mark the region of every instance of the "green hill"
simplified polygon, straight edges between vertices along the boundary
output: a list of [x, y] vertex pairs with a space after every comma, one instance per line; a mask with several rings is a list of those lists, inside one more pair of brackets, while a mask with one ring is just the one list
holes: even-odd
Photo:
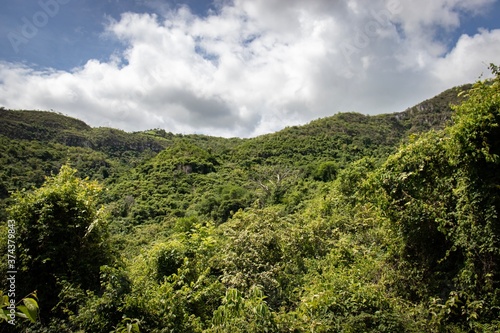
[[0, 129], [0, 134], [11, 139], [32, 140], [57, 143], [72, 147], [78, 147], [91, 148], [95, 150], [105, 152], [115, 156], [126, 152], [135, 154], [147, 150], [158, 152], [165, 148], [169, 144], [161, 137], [147, 135], [143, 133], [127, 133], [120, 130], [109, 128], [92, 128], [80, 120], [52, 112], [44, 111], [15, 111], [2, 109], [0, 112], [0, 120], [3, 125]]
[[[160, 129], [131, 133], [109, 128], [93, 128], [76, 119], [50, 112], [0, 110], [0, 187], [0, 236], [3, 253], [15, 252], [8, 242], [15, 220], [16, 254], [16, 295], [28, 295], [36, 290], [41, 317], [34, 323], [18, 318], [18, 332], [348, 332], [496, 332], [500, 331], [500, 227], [497, 220], [500, 207], [500, 143], [499, 69], [492, 65], [496, 80], [451, 89], [400, 113], [369, 116], [356, 113], [341, 113], [266, 135], [246, 139], [172, 134]], [[32, 319], [36, 311], [32, 295], [24, 309]], [[6, 271], [10, 262], [3, 260], [0, 267]], [[10, 289], [5, 278], [1, 285], [3, 291]]]
[[57, 113], [45, 111], [28, 111], [0, 110], [0, 135], [12, 140], [18, 139], [62, 144], [63, 146], [88, 148], [115, 157], [123, 155], [137, 155], [146, 151], [157, 153], [172, 144], [173, 140], [183, 139], [203, 148], [212, 150], [218, 154], [230, 156], [239, 161], [272, 164], [278, 161], [302, 165], [318, 159], [335, 159], [343, 165], [364, 156], [387, 156], [408, 134], [441, 128], [450, 120], [452, 112], [449, 104], [455, 104], [459, 101], [458, 92], [471, 86], [465, 86], [448, 90], [403, 112], [398, 113], [373, 116], [367, 116], [355, 113], [343, 113], [313, 121], [307, 125], [288, 127], [278, 132], [250, 139], [227, 139], [211, 137], [203, 135], [177, 135], [160, 130], [129, 133], [111, 128], [92, 128], [80, 120]]
[[334, 160], [344, 166], [353, 161], [363, 157], [385, 158], [397, 148], [400, 142], [411, 134], [418, 133], [434, 129], [443, 129], [451, 119], [452, 111], [450, 105], [455, 105], [460, 102], [459, 93], [470, 89], [470, 84], [462, 87], [452, 88], [405, 111], [399, 113], [370, 116], [354, 113], [340, 113], [333, 116], [315, 120], [306, 125], [289, 127], [281, 131], [247, 140], [236, 149], [236, 159], [242, 161], [253, 161], [257, 163], [272, 164], [285, 162], [292, 165], [303, 165], [320, 160]]

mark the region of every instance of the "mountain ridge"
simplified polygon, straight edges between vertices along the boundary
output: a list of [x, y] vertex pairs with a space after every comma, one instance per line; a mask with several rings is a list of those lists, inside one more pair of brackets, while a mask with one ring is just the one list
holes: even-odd
[[[152, 135], [158, 137], [162, 137], [176, 135], [182, 135], [186, 136], [197, 135], [212, 137], [216, 136], [201, 134], [173, 134], [160, 129], [152, 129], [141, 131], [128, 132], [123, 130], [111, 127], [92, 127], [80, 119], [57, 112], [53, 111], [31, 110], [16, 110], [0, 108], [0, 120], [5, 125], [9, 126], [0, 128], [0, 134], [13, 138], [24, 139], [31, 139], [48, 140], [48, 134], [55, 134], [51, 132], [47, 133], [37, 133], [37, 130], [50, 128], [69, 132], [74, 131], [81, 131], [85, 132], [94, 130], [100, 128], [102, 129], [107, 128], [133, 135], [140, 134]], [[369, 117], [379, 118], [392, 117], [405, 124], [413, 118], [417, 118], [422, 121], [419, 127], [415, 125], [409, 130], [416, 131], [426, 130], [434, 126], [443, 126], [444, 122], [450, 119], [451, 111], [449, 107], [450, 103], [456, 104], [461, 100], [458, 96], [461, 90], [469, 90], [472, 84], [467, 84], [448, 89], [403, 111], [391, 113], [386, 113], [374, 115], [365, 115]], [[303, 125], [288, 126], [281, 130], [272, 133], [268, 133], [245, 139], [253, 139], [279, 133], [288, 129], [312, 125], [320, 121], [342, 116], [346, 114], [362, 114], [354, 111], [352, 112], [340, 112], [334, 115], [315, 119]], [[437, 113], [442, 118], [432, 119], [428, 119], [424, 117], [432, 113]], [[16, 125], [20, 126], [21, 131], [13, 131], [12, 128]], [[25, 130], [34, 130], [34, 133], [27, 135]], [[62, 138], [56, 137], [56, 141]], [[157, 134], [163, 131], [163, 134]]]

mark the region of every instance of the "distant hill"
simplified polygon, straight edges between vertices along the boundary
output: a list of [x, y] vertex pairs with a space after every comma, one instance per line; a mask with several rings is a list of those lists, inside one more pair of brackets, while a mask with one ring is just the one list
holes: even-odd
[[288, 127], [281, 131], [247, 140], [241, 145], [237, 159], [251, 160], [257, 163], [267, 163], [271, 164], [285, 160], [289, 163], [297, 165], [303, 165], [315, 160], [333, 159], [344, 165], [363, 156], [371, 156], [377, 158], [383, 158], [395, 150], [400, 142], [410, 134], [422, 132], [432, 129], [442, 129], [451, 119], [453, 111], [449, 105], [455, 105], [460, 101], [459, 92], [470, 89], [470, 85], [448, 89], [440, 94], [402, 112], [369, 116], [356, 113], [341, 113], [328, 117], [315, 120], [305, 125]]
[[443, 127], [451, 118], [452, 111], [449, 105], [459, 103], [458, 92], [469, 89], [470, 85], [453, 88], [402, 112], [372, 116], [368, 116], [355, 113], [342, 113], [313, 121], [306, 125], [288, 127], [278, 132], [244, 140], [215, 138], [203, 135], [176, 135], [159, 130], [129, 133], [121, 130], [109, 128], [93, 128], [82, 121], [59, 113], [44, 111], [19, 111], [0, 109], [0, 134], [11, 139], [34, 140], [45, 142], [55, 142], [68, 146], [89, 148], [111, 154], [121, 154], [125, 152], [141, 152], [148, 150], [159, 152], [171, 144], [172, 139], [182, 137], [205, 148], [211, 148], [223, 150], [230, 147], [239, 146], [238, 150], [252, 150], [246, 155], [241, 152], [236, 152], [237, 158], [249, 158], [258, 161], [266, 160], [271, 163], [274, 157], [293, 157], [298, 154], [303, 156], [306, 161], [308, 156], [318, 158], [337, 158], [345, 152], [355, 158], [368, 153], [372, 155], [385, 154], [388, 148], [393, 147], [404, 137], [409, 134]]
[[96, 150], [113, 154], [120, 154], [129, 151], [142, 152], [148, 149], [155, 152], [161, 151], [168, 145], [165, 139], [157, 136], [153, 136], [142, 133], [128, 133], [121, 130], [109, 128], [93, 128], [82, 121], [74, 118], [57, 113], [45, 111], [18, 111], [1, 109], [0, 112], [0, 121], [2, 125], [0, 128], [0, 134], [12, 139], [33, 140], [59, 143], [67, 146], [92, 148]]
[[452, 113], [451, 105], [459, 102], [458, 92], [471, 88], [467, 85], [450, 89], [403, 112], [370, 116], [349, 112], [315, 120], [305, 125], [288, 127], [280, 131], [249, 139], [212, 137], [205, 135], [189, 135], [173, 134], [161, 129], [130, 133], [112, 128], [93, 128], [82, 121], [59, 113], [43, 111], [23, 111], [0, 109], [0, 138], [2, 145], [0, 152], [0, 164], [5, 171], [0, 188], [0, 197], [8, 197], [8, 192], [22, 187], [39, 186], [43, 181], [43, 177], [57, 171], [62, 164], [69, 162], [80, 171], [80, 175], [110, 181], [178, 142], [184, 142], [207, 151], [224, 167], [230, 164], [247, 169], [253, 165], [279, 165], [307, 171], [316, 168], [322, 161], [334, 161], [341, 168], [362, 157], [371, 157], [382, 160], [397, 149], [400, 142], [410, 134], [442, 128], [450, 121]]
[[449, 105], [458, 105], [464, 98], [459, 96], [460, 92], [469, 90], [472, 86], [471, 84], [461, 86], [449, 89], [430, 99], [424, 101], [402, 112], [392, 114], [405, 129], [405, 134], [423, 132], [432, 129], [442, 129], [451, 119], [452, 111]]
[[[130, 133], [112, 128], [93, 128], [82, 121], [59, 113], [44, 111], [20, 111], [0, 109], [0, 170], [0, 217], [4, 216], [3, 207], [8, 204], [10, 191], [42, 185], [45, 177], [58, 171], [62, 164], [69, 163], [79, 171], [79, 176], [97, 179], [109, 184], [120, 183], [131, 172], [138, 174], [138, 179], [143, 179], [153, 183], [164, 177], [161, 170], [149, 173], [148, 161], [165, 149], [184, 143], [208, 152], [217, 166], [221, 179], [212, 180], [203, 187], [205, 192], [213, 181], [222, 184], [231, 182], [230, 170], [238, 168], [255, 172], [255, 168], [272, 167], [301, 171], [304, 176], [314, 174], [323, 162], [335, 163], [340, 169], [363, 157], [371, 157], [378, 161], [382, 161], [397, 149], [401, 141], [413, 133], [442, 128], [450, 121], [452, 113], [451, 105], [459, 102], [458, 92], [471, 88], [467, 85], [450, 89], [403, 112], [371, 116], [350, 112], [315, 120], [305, 125], [288, 127], [280, 131], [248, 139], [232, 138], [228, 139], [195, 134], [191, 135], [172, 134], [161, 129]], [[246, 181], [244, 176], [234, 185], [242, 186]], [[151, 165], [164, 163], [154, 159]]]
[[0, 120], [2, 124], [0, 130], [0, 134], [4, 135], [10, 138], [21, 139], [45, 141], [59, 141], [72, 136], [84, 137], [84, 134], [92, 130], [92, 128], [82, 121], [77, 119], [54, 112], [42, 111], [18, 111], [2, 109], [0, 112]]

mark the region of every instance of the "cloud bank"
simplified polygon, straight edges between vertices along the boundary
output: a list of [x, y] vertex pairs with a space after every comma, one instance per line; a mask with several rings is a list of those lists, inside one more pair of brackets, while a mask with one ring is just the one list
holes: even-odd
[[88, 60], [84, 66], [67, 71], [53, 69], [37, 70], [22, 64], [0, 62], [0, 105], [18, 109], [52, 109], [81, 119], [93, 126], [111, 126], [131, 131], [160, 128], [177, 133], [202, 133], [211, 135], [248, 137], [270, 132], [343, 111], [355, 111], [367, 114], [374, 114], [400, 111], [447, 88], [476, 80], [481, 73], [486, 73], [488, 62], [500, 63], [500, 30], [479, 29], [475, 35], [462, 35], [455, 43], [444, 38], [460, 27], [463, 16], [481, 15], [494, 0], [425, 0], [417, 2], [406, 0], [348, 1], [316, 0], [236, 0], [232, 2], [219, 1], [216, 9], [202, 17], [192, 13], [188, 7], [167, 10], [159, 14], [123, 13], [120, 20], [108, 20], [103, 36], [120, 42], [123, 48], [115, 51], [107, 61]]

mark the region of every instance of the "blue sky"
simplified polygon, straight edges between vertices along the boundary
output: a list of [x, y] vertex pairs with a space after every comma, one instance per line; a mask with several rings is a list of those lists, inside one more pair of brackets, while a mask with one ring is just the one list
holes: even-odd
[[[121, 45], [111, 38], [104, 36], [103, 31], [110, 18], [118, 20], [123, 12], [148, 13], [159, 13], [182, 6], [187, 6], [196, 13], [205, 16], [212, 6], [211, 1], [165, 1], [162, 5], [155, 1], [141, 0], [66, 0], [62, 1], [54, 0], [4, 0], [0, 14], [0, 26], [2, 38], [0, 42], [0, 60], [12, 62], [23, 62], [33, 66], [48, 67], [69, 70], [75, 67], [84, 65], [89, 59], [106, 60], [115, 51], [120, 49]], [[44, 23], [42, 16], [35, 16], [41, 12], [55, 15], [48, 15], [47, 23], [40, 28], [36, 27], [38, 32], [26, 42], [22, 41], [14, 47], [8, 37], [9, 32], [18, 33], [22, 36], [22, 29], [26, 24], [23, 18], [27, 18], [30, 23], [34, 24], [37, 19]]]
[[375, 0], [371, 1], [353, 0], [340, 1], [322, 0], [223, 0], [211, 1], [109, 0], [4, 0], [0, 8], [0, 105], [8, 108], [54, 110], [79, 118], [94, 126], [111, 126], [131, 131], [160, 128], [175, 132], [247, 137], [266, 133], [345, 111], [355, 111], [367, 114], [397, 112], [453, 86], [476, 80], [483, 73], [487, 74], [487, 63], [500, 63], [500, 2], [492, 0]]

